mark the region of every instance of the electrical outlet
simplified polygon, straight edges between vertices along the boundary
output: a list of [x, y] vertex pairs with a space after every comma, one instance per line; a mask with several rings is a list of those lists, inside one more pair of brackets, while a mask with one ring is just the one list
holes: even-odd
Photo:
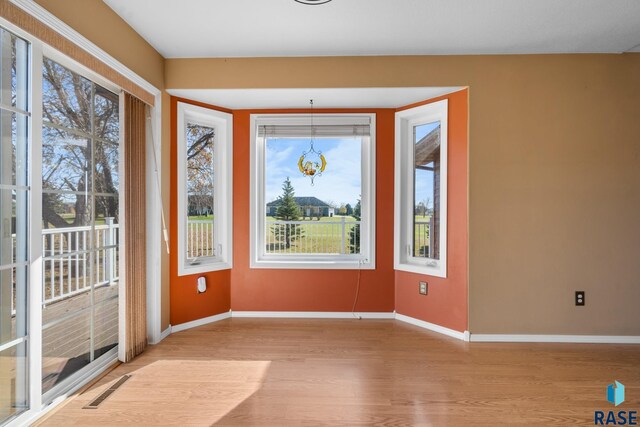
[[426, 282], [419, 282], [419, 293], [423, 295], [427, 295], [428, 293], [428, 283]]
[[585, 304], [585, 291], [576, 291], [575, 294], [575, 305], [578, 306], [584, 306]]

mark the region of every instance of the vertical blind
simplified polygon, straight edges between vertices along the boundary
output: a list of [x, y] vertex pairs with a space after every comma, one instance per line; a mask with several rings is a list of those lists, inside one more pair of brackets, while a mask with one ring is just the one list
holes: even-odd
[[146, 225], [145, 166], [146, 154], [145, 150], [146, 138], [146, 106], [144, 102], [125, 92], [124, 99], [124, 166], [126, 191], [124, 192], [125, 210], [125, 261], [124, 299], [125, 323], [124, 331], [125, 336], [120, 345], [124, 346], [124, 362], [128, 362], [145, 350], [147, 343], [146, 312]]

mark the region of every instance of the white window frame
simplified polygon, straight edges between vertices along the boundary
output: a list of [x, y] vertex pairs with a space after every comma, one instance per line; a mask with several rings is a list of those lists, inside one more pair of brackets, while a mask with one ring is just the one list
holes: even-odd
[[[182, 102], [178, 102], [177, 109], [177, 170], [178, 174], [177, 185], [177, 202], [178, 238], [177, 244], [178, 256], [178, 275], [181, 276], [223, 270], [232, 268], [232, 225], [233, 205], [232, 194], [233, 182], [232, 169], [233, 157], [232, 153], [233, 129], [233, 116], [227, 113]], [[186, 148], [186, 129], [187, 123], [197, 124], [215, 129], [214, 154], [214, 182], [215, 187], [214, 210], [214, 241], [215, 255], [211, 257], [199, 257], [200, 264], [189, 265], [186, 254], [187, 244], [188, 197], [186, 190], [187, 175]]]
[[331, 125], [351, 125], [356, 120], [369, 119], [370, 135], [362, 137], [361, 152], [361, 229], [360, 254], [319, 255], [315, 254], [266, 254], [265, 235], [266, 220], [265, 179], [265, 152], [266, 138], [258, 136], [258, 126], [278, 124], [285, 125], [310, 125], [310, 114], [252, 114], [250, 118], [250, 199], [250, 269], [375, 269], [376, 240], [375, 234], [376, 158], [376, 115], [372, 113], [352, 114], [315, 114], [313, 118], [314, 126]]
[[[447, 99], [397, 112], [395, 120], [395, 182], [394, 225], [394, 268], [397, 270], [434, 276], [443, 278], [447, 278], [447, 217], [448, 145], [448, 102]], [[413, 256], [413, 225], [415, 220], [414, 207], [414, 152], [413, 127], [417, 125], [441, 121], [441, 140], [440, 153], [441, 157], [440, 176], [440, 225], [439, 236], [440, 260]]]

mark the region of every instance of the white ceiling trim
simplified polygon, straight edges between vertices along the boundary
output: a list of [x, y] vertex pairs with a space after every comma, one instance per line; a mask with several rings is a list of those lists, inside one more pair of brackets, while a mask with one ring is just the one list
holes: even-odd
[[156, 96], [160, 94], [160, 90], [106, 52], [44, 8], [32, 0], [9, 0], [14, 4], [64, 37], [126, 78], [143, 89]]
[[397, 108], [437, 97], [463, 89], [463, 87], [405, 87], [383, 88], [308, 88], [242, 89], [167, 89], [168, 93], [175, 96], [235, 110], [240, 109], [300, 109], [309, 108], [309, 100], [314, 99], [314, 108]]

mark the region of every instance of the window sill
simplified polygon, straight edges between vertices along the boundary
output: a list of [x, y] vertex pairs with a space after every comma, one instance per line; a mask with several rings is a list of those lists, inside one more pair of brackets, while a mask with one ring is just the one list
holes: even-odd
[[184, 276], [196, 274], [202, 274], [204, 273], [218, 271], [232, 269], [232, 263], [227, 261], [213, 261], [202, 264], [184, 267], [179, 268], [178, 276]]
[[397, 271], [401, 271], [444, 278], [447, 278], [446, 266], [441, 263], [437, 263], [439, 264], [434, 266], [429, 265], [414, 263], [402, 262], [404, 263], [396, 263], [393, 268]]
[[320, 270], [375, 270], [375, 261], [361, 261], [357, 259], [351, 260], [319, 260], [315, 261], [303, 260], [293, 260], [290, 258], [279, 260], [269, 259], [251, 260], [250, 269], [297, 269]]

